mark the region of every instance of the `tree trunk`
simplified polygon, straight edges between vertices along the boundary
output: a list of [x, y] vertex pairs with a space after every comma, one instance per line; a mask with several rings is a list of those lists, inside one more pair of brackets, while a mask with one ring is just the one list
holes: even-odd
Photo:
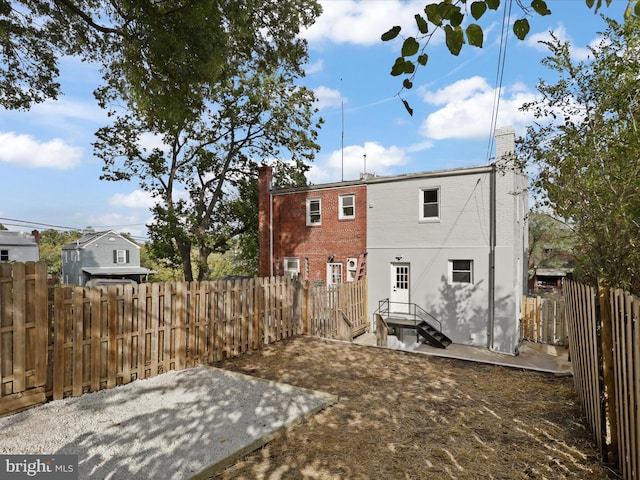
[[178, 240], [176, 240], [177, 247], [179, 252], [182, 263], [183, 269], [184, 280], [188, 282], [193, 281], [193, 274], [191, 260], [191, 247], [190, 242], [186, 242]]
[[205, 281], [210, 279], [210, 270], [208, 262], [208, 258], [212, 251], [211, 249], [205, 246], [200, 246], [198, 249], [198, 257], [197, 261], [198, 267], [198, 281]]

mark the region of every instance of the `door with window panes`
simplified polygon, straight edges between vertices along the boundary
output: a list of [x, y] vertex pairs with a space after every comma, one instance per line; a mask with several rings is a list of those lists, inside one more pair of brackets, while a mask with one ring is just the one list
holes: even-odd
[[408, 313], [409, 309], [410, 295], [409, 296], [410, 278], [410, 264], [406, 263], [392, 263], [390, 275], [391, 275], [390, 282], [391, 288], [389, 300], [390, 304], [389, 307], [392, 312], [403, 313]]
[[343, 283], [343, 278], [342, 263], [327, 263], [327, 285], [334, 285], [338, 284]]

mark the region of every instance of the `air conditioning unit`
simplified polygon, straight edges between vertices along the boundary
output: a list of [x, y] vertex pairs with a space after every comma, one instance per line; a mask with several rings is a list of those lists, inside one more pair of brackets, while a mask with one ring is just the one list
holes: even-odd
[[346, 276], [347, 282], [352, 282], [355, 280], [356, 276], [358, 262], [358, 258], [347, 258], [347, 274]]

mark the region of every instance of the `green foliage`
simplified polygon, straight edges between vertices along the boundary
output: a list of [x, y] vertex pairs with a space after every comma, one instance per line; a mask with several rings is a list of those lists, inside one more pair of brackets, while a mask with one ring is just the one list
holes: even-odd
[[[251, 206], [246, 203], [249, 198], [258, 198], [245, 194], [253, 187], [258, 163], [264, 159], [281, 159], [283, 177], [294, 183], [304, 182], [304, 172], [319, 147], [315, 141], [320, 123], [312, 121], [314, 96], [310, 90], [299, 85], [307, 55], [306, 42], [297, 37], [301, 27], [311, 25], [319, 11], [317, 4], [310, 0], [290, 0], [278, 2], [256, 1], [232, 2], [222, 12], [225, 31], [217, 39], [224, 47], [212, 49], [209, 61], [223, 76], [202, 76], [197, 69], [190, 71], [181, 55], [176, 55], [182, 76], [168, 84], [178, 89], [148, 95], [148, 84], [164, 88], [163, 75], [154, 79], [155, 70], [145, 71], [151, 83], [135, 82], [126, 76], [127, 63], [123, 64], [122, 71], [108, 74], [107, 85], [96, 94], [103, 106], [112, 105], [113, 124], [99, 129], [94, 147], [95, 154], [104, 161], [102, 178], [110, 181], [137, 180], [142, 188], [152, 194], [157, 203], [153, 210], [153, 222], [148, 225], [150, 239], [149, 254], [171, 269], [181, 266], [185, 281], [210, 279], [209, 257], [215, 253], [223, 253], [231, 248], [234, 240], [257, 226], [257, 200]], [[161, 148], [147, 149], [142, 146], [140, 139], [144, 133], [153, 135], [164, 144]], [[185, 103], [173, 104], [173, 93], [181, 95], [182, 88], [197, 90], [197, 102], [182, 96]], [[176, 39], [179, 46], [187, 42], [208, 42], [206, 34], [200, 41], [187, 36]], [[143, 94], [130, 94], [141, 84]], [[124, 112], [119, 108], [123, 103], [129, 108]], [[162, 54], [162, 45], [153, 46]], [[200, 51], [206, 58], [207, 46]]]
[[520, 158], [533, 164], [538, 174], [533, 183], [536, 193], [548, 207], [572, 226], [576, 236], [576, 249], [579, 259], [578, 269], [593, 281], [600, 280], [611, 286], [624, 288], [636, 293], [640, 292], [640, 251], [638, 243], [640, 236], [640, 138], [640, 83], [637, 73], [640, 69], [640, 18], [634, 17], [621, 24], [611, 20], [602, 42], [591, 50], [592, 61], [574, 62], [571, 58], [568, 44], [555, 39], [547, 44], [552, 54], [543, 63], [556, 73], [559, 80], [554, 84], [541, 82], [537, 88], [541, 95], [540, 100], [523, 106], [524, 110], [532, 112], [538, 121], [527, 129], [527, 135], [520, 147]]
[[528, 217], [529, 249], [528, 255], [529, 271], [538, 268], [575, 268], [576, 260], [574, 251], [575, 241], [574, 233], [568, 225], [546, 213], [533, 210]]
[[48, 274], [55, 276], [60, 276], [62, 272], [62, 246], [72, 242], [82, 236], [81, 232], [75, 231], [64, 232], [51, 229], [40, 231], [40, 243], [39, 248], [40, 256], [40, 260], [46, 262], [48, 267]]
[[[440, 29], [444, 32], [447, 48], [453, 56], [459, 55], [465, 43], [482, 49], [484, 42], [484, 34], [482, 26], [478, 23], [471, 23], [463, 29], [462, 25], [469, 16], [476, 21], [485, 20], [490, 24], [493, 20], [486, 17], [487, 12], [496, 12], [501, 4], [501, 0], [446, 0], [438, 3], [427, 3], [424, 8], [426, 19], [419, 13], [414, 15], [421, 36], [415, 37], [410, 36], [404, 39], [401, 48], [401, 56], [396, 59], [390, 71], [392, 76], [408, 76], [402, 80], [402, 89], [412, 88], [418, 66], [426, 66], [426, 58], [425, 50], [436, 32]], [[529, 19], [531, 10], [542, 17], [552, 13], [544, 0], [531, 0], [530, 10], [521, 5], [523, 9], [523, 17], [513, 23], [513, 33], [519, 40], [524, 40], [530, 31]], [[381, 41], [390, 41], [400, 36], [402, 30], [400, 26], [395, 26], [381, 35]], [[628, 0], [628, 7], [625, 13], [625, 18], [640, 15], [640, 4], [633, 0]], [[597, 13], [602, 6], [603, 0], [585, 0], [587, 7]], [[407, 102], [403, 100], [404, 105], [411, 116], [413, 111]], [[417, 61], [405, 58], [419, 54]], [[607, 7], [613, 0], [605, 0]]]

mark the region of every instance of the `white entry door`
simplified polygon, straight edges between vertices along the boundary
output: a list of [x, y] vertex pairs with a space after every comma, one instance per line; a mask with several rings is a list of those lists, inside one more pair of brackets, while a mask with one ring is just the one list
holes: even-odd
[[409, 309], [410, 295], [409, 297], [410, 277], [410, 265], [407, 263], [391, 263], [391, 278], [390, 280], [391, 290], [389, 299], [390, 303], [389, 307], [392, 312], [403, 313], [408, 313]]

